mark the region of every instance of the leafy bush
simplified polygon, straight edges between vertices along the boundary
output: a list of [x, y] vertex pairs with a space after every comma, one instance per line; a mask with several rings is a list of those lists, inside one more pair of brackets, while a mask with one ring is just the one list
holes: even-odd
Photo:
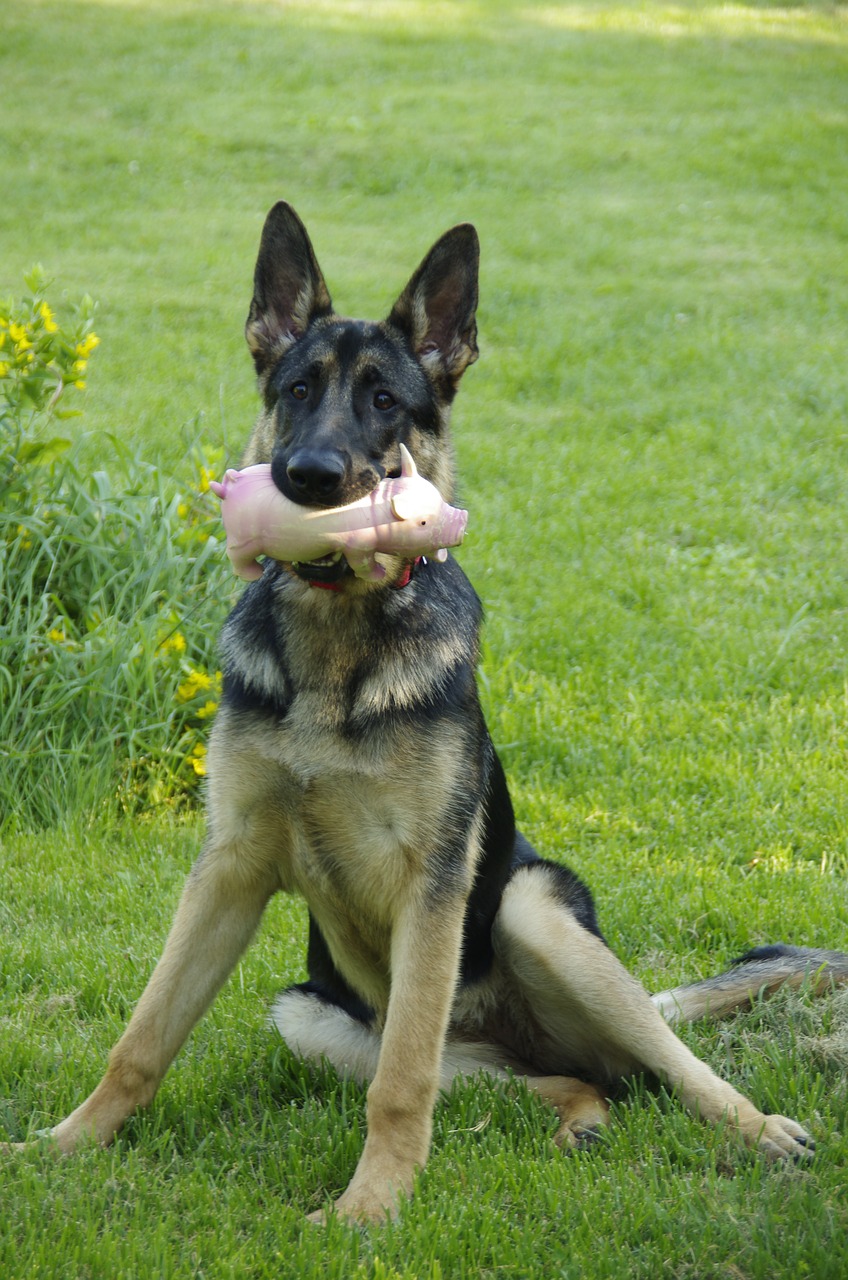
[[215, 636], [233, 586], [219, 539], [217, 511], [207, 495], [209, 467], [221, 465], [220, 455], [193, 450], [193, 484], [180, 484], [110, 435], [108, 468], [91, 468], [92, 440], [51, 434], [56, 423], [76, 412], [66, 402], [84, 388], [87, 363], [97, 345], [91, 299], [85, 298], [62, 326], [47, 301], [45, 276], [37, 268], [25, 278], [30, 293], [19, 302], [0, 302], [0, 827], [56, 823], [83, 809], [119, 807], [139, 812], [152, 805], [181, 805], [193, 800], [204, 772], [205, 732], [217, 701], [221, 677], [215, 670]]

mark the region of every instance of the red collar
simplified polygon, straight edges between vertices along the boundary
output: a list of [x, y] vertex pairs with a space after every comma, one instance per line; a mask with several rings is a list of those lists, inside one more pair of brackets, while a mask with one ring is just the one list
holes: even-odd
[[407, 586], [410, 582], [415, 571], [423, 558], [419, 556], [412, 561], [405, 564], [402, 573], [398, 580], [391, 584], [394, 589], [399, 590]]

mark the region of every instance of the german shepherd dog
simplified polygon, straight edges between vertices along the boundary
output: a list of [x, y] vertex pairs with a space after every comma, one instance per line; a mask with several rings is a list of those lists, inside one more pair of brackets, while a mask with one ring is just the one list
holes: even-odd
[[[224, 692], [208, 750], [208, 837], [186, 884], [165, 950], [97, 1088], [49, 1137], [65, 1153], [87, 1141], [110, 1142], [132, 1111], [151, 1102], [168, 1066], [246, 948], [273, 893], [301, 893], [309, 907], [308, 980], [281, 993], [272, 1016], [292, 1051], [369, 1083], [366, 1142], [353, 1178], [334, 1208], [350, 1221], [369, 1222], [394, 1213], [428, 1156], [435, 1096], [457, 1076], [520, 1077], [558, 1112], [560, 1145], [582, 1146], [607, 1122], [609, 1089], [627, 1074], [646, 1070], [666, 1083], [704, 1121], [725, 1121], [769, 1159], [808, 1158], [814, 1144], [799, 1123], [761, 1111], [690, 1052], [670, 1028], [677, 1020], [720, 1015], [785, 982], [822, 987], [848, 979], [848, 955], [775, 945], [752, 951], [719, 977], [649, 996], [604, 944], [588, 888], [566, 867], [540, 858], [516, 829], [505, 778], [483, 719], [475, 684], [481, 604], [457, 563], [384, 557], [385, 579], [360, 582], [340, 557], [309, 563], [266, 562], [260, 579], [247, 587], [222, 632]], [[263, 228], [246, 331], [264, 403], [243, 461], [270, 463], [274, 482], [289, 499], [318, 508], [348, 504], [400, 470], [400, 443], [448, 501], [455, 488], [448, 415], [461, 375], [476, 358], [478, 240], [471, 225], [458, 225], [437, 240], [382, 324], [336, 316], [306, 230], [290, 205], [274, 206]]]

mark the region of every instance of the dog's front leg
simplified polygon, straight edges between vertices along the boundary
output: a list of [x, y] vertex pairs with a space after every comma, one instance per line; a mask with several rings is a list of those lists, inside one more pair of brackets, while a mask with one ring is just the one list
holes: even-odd
[[351, 1221], [368, 1222], [395, 1215], [401, 1197], [411, 1194], [414, 1172], [426, 1163], [432, 1131], [432, 1114], [438, 1090], [442, 1055], [459, 967], [465, 899], [408, 904], [394, 924], [391, 953], [391, 988], [377, 1071], [367, 1094], [367, 1140], [352, 1180], [333, 1208]]
[[48, 1133], [61, 1152], [69, 1152], [88, 1141], [108, 1145], [132, 1112], [149, 1104], [174, 1056], [233, 968], [250, 939], [275, 886], [270, 870], [249, 859], [238, 846], [208, 847], [196, 863], [188, 879], [162, 955], [124, 1033], [112, 1051], [106, 1073], [91, 1095], [68, 1117]]

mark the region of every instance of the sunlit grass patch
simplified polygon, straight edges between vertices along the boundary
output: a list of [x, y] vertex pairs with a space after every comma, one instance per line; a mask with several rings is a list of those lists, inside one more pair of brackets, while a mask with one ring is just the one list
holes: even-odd
[[743, 38], [754, 36], [779, 39], [808, 40], [839, 45], [848, 44], [848, 32], [833, 19], [838, 16], [837, 6], [828, 4], [779, 5], [763, 0], [747, 4], [725, 4], [699, 0], [686, 4], [641, 3], [625, 5], [611, 5], [598, 0], [598, 3], [578, 4], [564, 3], [558, 6], [526, 4], [521, 12], [525, 20], [558, 30], [636, 33], [667, 39], [714, 37]]

